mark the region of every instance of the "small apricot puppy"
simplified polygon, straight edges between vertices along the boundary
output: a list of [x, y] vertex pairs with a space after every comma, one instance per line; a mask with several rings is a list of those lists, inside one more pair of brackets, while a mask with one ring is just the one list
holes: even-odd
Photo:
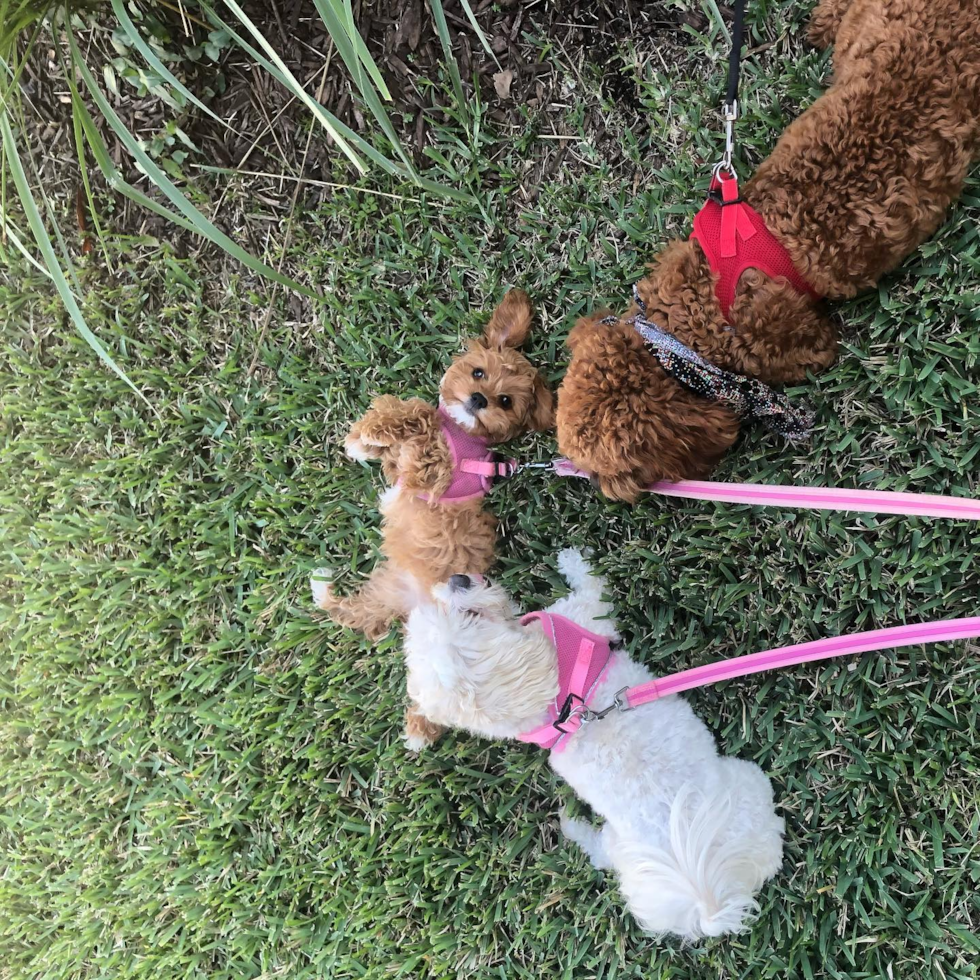
[[558, 395], [557, 432], [559, 451], [592, 476], [606, 497], [633, 502], [652, 481], [704, 478], [737, 439], [741, 420], [752, 415], [786, 435], [799, 435], [784, 424], [787, 414], [768, 386], [796, 383], [834, 363], [837, 346], [836, 330], [816, 298], [845, 299], [871, 287], [938, 229], [951, 202], [959, 195], [971, 161], [980, 157], [980, 8], [976, 0], [820, 0], [813, 11], [809, 36], [820, 48], [835, 44], [833, 83], [827, 92], [786, 129], [771, 154], [741, 187], [730, 177], [715, 184], [690, 240], [670, 243], [637, 286], [636, 301], [621, 317], [590, 316], [579, 321], [567, 337], [572, 359]]
[[[314, 603], [336, 623], [358, 630], [373, 640], [385, 635], [395, 620], [404, 618], [421, 601], [427, 601], [433, 586], [446, 581], [460, 567], [481, 574], [494, 562], [496, 519], [484, 509], [482, 499], [495, 477], [508, 475], [513, 465], [499, 460], [488, 447], [508, 441], [528, 431], [545, 431], [553, 425], [554, 399], [543, 378], [519, 351], [528, 336], [534, 311], [524, 290], [512, 289], [495, 310], [481, 336], [470, 341], [465, 352], [454, 360], [440, 383], [438, 408], [418, 398], [403, 400], [387, 395], [376, 398], [364, 416], [354, 424], [345, 442], [348, 455], [357, 460], [379, 459], [390, 487], [381, 498], [384, 561], [377, 566], [364, 586], [355, 595], [337, 596], [329, 585], [329, 570], [316, 570], [311, 581]], [[436, 740], [441, 732], [410, 705], [406, 717], [406, 744], [417, 749]]]

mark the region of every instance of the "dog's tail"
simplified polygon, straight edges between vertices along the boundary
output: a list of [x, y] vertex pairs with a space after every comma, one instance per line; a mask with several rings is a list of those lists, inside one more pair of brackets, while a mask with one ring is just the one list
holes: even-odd
[[731, 832], [732, 802], [730, 798], [695, 798], [693, 791], [681, 791], [671, 807], [668, 846], [656, 846], [643, 841], [621, 839], [616, 846], [615, 862], [623, 895], [642, 927], [655, 934], [674, 933], [687, 941], [737, 932], [748, 926], [758, 909], [754, 894], [774, 869], [772, 851], [773, 839], [781, 852], [778, 831], [773, 835]]
[[393, 622], [404, 614], [409, 607], [405, 600], [405, 581], [387, 562], [382, 562], [358, 591], [346, 596], [340, 596], [335, 593], [331, 584], [332, 575], [329, 569], [318, 569], [312, 573], [310, 583], [314, 604], [335, 623], [358, 631], [373, 640], [383, 637], [389, 630]]

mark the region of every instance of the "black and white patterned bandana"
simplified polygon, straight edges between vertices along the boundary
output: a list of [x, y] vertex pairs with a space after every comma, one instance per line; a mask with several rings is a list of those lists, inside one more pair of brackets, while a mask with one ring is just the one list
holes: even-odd
[[[788, 398], [757, 379], [726, 371], [710, 364], [677, 338], [646, 319], [646, 306], [634, 284], [633, 297], [639, 313], [621, 322], [631, 323], [643, 339], [648, 350], [659, 362], [665, 371], [694, 393], [727, 405], [742, 418], [757, 421], [789, 440], [809, 437], [814, 421], [814, 412], [807, 407], [794, 407]], [[620, 322], [620, 317], [611, 316], [599, 321], [605, 324]]]

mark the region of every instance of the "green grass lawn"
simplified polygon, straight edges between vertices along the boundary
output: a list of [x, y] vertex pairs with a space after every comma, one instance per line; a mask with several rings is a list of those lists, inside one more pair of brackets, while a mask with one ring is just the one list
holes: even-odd
[[[625, 301], [644, 263], [670, 234], [686, 234], [719, 143], [714, 112], [723, 81], [721, 38], [693, 36], [672, 52], [619, 48], [611, 64], [638, 81], [636, 107], [604, 100], [589, 65], [541, 47], [566, 76], [566, 97], [545, 128], [530, 110], [521, 128], [446, 125], [433, 164], [438, 179], [482, 187], [479, 207], [423, 196], [406, 186], [367, 185], [405, 199], [345, 191], [297, 222], [286, 266], [323, 288], [324, 303], [312, 313], [278, 294], [266, 329], [267, 284], [213, 275], [209, 257], [180, 258], [164, 242], [115, 239], [116, 275], [90, 270], [87, 314], [151, 405], [143, 404], [75, 338], [46, 282], [28, 267], [11, 267], [0, 289], [2, 344], [0, 679], [0, 976], [14, 978], [566, 978], [975, 977], [980, 956], [980, 771], [977, 644], [916, 648], [754, 677], [688, 695], [726, 752], [755, 760], [771, 775], [787, 826], [785, 866], [761, 894], [762, 912], [751, 933], [690, 948], [643, 936], [626, 913], [613, 883], [558, 837], [556, 811], [566, 797], [539, 750], [451, 735], [417, 758], [400, 744], [405, 679], [396, 633], [375, 647], [312, 617], [306, 578], [325, 563], [348, 589], [377, 560], [379, 473], [343, 458], [342, 433], [378, 392], [432, 397], [443, 366], [511, 284], [526, 288], [540, 311], [530, 354], [558, 383], [565, 359], [563, 337], [578, 312]], [[561, 589], [553, 556], [564, 544], [590, 545], [608, 579], [630, 653], [662, 672], [831, 633], [979, 612], [978, 528], [962, 522], [795, 513], [649, 498], [633, 509], [601, 501], [586, 483], [524, 473], [492, 495], [501, 530], [497, 576], [531, 610]], [[975, 175], [941, 232], [874, 293], [838, 309], [846, 337], [838, 366], [805, 388], [820, 414], [812, 443], [795, 449], [758, 430], [748, 431], [719, 477], [977, 494], [980, 465], [980, 330], [978, 324], [980, 182]], [[802, 46], [802, 11], [772, 2], [756, 4], [754, 43], [774, 42], [746, 65], [743, 144], [758, 161], [787, 120], [819, 93], [827, 60]], [[555, 453], [550, 435], [516, 447], [526, 460]], [[241, 181], [231, 203], [260, 210]], [[604, 134], [584, 125], [601, 114]]]

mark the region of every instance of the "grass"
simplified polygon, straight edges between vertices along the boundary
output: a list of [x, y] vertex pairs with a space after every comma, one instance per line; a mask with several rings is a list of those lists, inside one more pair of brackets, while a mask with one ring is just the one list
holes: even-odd
[[[573, 88], [556, 142], [533, 118], [512, 133], [447, 125], [434, 158], [437, 179], [486, 187], [479, 208], [390, 183], [372, 185], [406, 200], [345, 191], [296, 224], [286, 266], [321, 286], [325, 298], [311, 320], [279, 296], [265, 330], [267, 295], [260, 279], [215, 277], [208, 258], [180, 258], [164, 242], [114, 237], [115, 278], [87, 269], [84, 311], [154, 410], [102, 367], [66, 324], [48, 283], [24, 263], [0, 282], [2, 397], [0, 747], [0, 973], [11, 978], [593, 978], [975, 977], [980, 948], [977, 646], [966, 644], [900, 651], [750, 678], [689, 695], [726, 752], [757, 760], [772, 776], [787, 828], [786, 859], [751, 933], [690, 949], [644, 937], [626, 914], [614, 886], [557, 836], [556, 807], [567, 797], [536, 750], [453, 735], [417, 758], [399, 743], [404, 677], [395, 633], [375, 648], [312, 617], [305, 582], [312, 567], [330, 564], [348, 588], [377, 558], [377, 472], [345, 460], [337, 447], [348, 424], [377, 392], [432, 395], [443, 365], [509, 284], [526, 287], [540, 308], [531, 356], [560, 379], [564, 334], [578, 311], [624, 300], [643, 263], [668, 234], [684, 233], [718, 142], [711, 110], [723, 76], [711, 38], [696, 38], [662, 62], [654, 50], [618, 49], [614, 64], [638, 80], [638, 112], [603, 102], [588, 66], [561, 63]], [[553, 554], [569, 542], [592, 546], [610, 583], [630, 652], [663, 671], [845, 630], [977, 612], [979, 530], [967, 523], [785, 512], [651, 499], [632, 509], [603, 502], [585, 484], [526, 473], [493, 495], [502, 530], [497, 576], [534, 609], [560, 589]], [[753, 429], [726, 462], [720, 476], [977, 494], [980, 348], [976, 319], [980, 182], [975, 174], [940, 233], [874, 293], [838, 309], [848, 337], [838, 366], [807, 387], [821, 421], [811, 444], [796, 451]], [[742, 141], [757, 160], [795, 109], [817, 95], [827, 65], [800, 44], [802, 15], [793, 4], [756, 6], [754, 39], [775, 41], [748, 65]], [[521, 444], [522, 458], [550, 457], [552, 437]], [[606, 134], [579, 129], [588, 111], [608, 117]]]

